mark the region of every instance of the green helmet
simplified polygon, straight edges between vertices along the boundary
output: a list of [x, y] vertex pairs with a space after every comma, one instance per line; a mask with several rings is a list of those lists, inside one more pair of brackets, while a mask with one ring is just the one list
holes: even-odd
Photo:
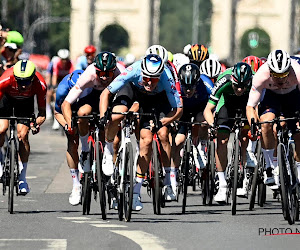
[[115, 55], [110, 52], [105, 51], [100, 53], [95, 57], [94, 64], [94, 65], [97, 70], [104, 71], [108, 71], [112, 70], [116, 68], [116, 59]]
[[242, 62], [238, 62], [240, 63], [235, 64], [232, 71], [232, 82], [235, 87], [242, 88], [248, 87], [251, 83], [251, 80], [253, 75], [251, 67], [246, 63]]
[[13, 70], [14, 76], [18, 84], [23, 85], [29, 85], [34, 77], [35, 75], [36, 68], [33, 62], [28, 60], [20, 60], [13, 66]]

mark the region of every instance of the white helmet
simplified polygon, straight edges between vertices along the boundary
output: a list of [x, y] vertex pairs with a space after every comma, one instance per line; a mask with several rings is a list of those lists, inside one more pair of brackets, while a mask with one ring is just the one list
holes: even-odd
[[60, 59], [65, 59], [69, 58], [69, 56], [70, 54], [68, 49], [60, 49], [57, 53], [58, 57], [62, 58]]
[[173, 63], [175, 66], [178, 73], [180, 68], [180, 67], [185, 64], [188, 64], [190, 61], [190, 59], [185, 55], [181, 53], [177, 53], [173, 55]]
[[159, 78], [162, 73], [163, 73], [164, 69], [164, 64], [161, 57], [158, 55], [154, 54], [150, 54], [148, 55], [147, 55], [142, 59], [141, 64], [142, 75], [146, 77], [154, 77]]
[[146, 55], [150, 54], [154, 54], [159, 55], [162, 59], [165, 64], [168, 60], [168, 52], [163, 46], [159, 45], [153, 45], [149, 47], [146, 51]]
[[270, 70], [271, 71], [275, 73], [284, 73], [288, 71], [290, 67], [291, 63], [290, 55], [286, 52], [283, 50], [275, 50], [271, 52], [268, 57], [267, 62], [268, 65]]
[[210, 78], [217, 78], [221, 71], [221, 65], [217, 60], [211, 59], [205, 59], [200, 66], [200, 73], [205, 75], [209, 77]]

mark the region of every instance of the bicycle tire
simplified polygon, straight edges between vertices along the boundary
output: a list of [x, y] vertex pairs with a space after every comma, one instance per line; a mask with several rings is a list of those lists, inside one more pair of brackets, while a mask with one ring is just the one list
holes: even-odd
[[184, 168], [182, 172], [184, 173], [183, 178], [183, 194], [182, 209], [182, 213], [184, 214], [186, 210], [187, 191], [188, 190], [189, 178], [190, 161], [191, 151], [191, 141], [189, 140], [187, 140], [184, 148], [183, 161], [183, 165], [182, 165]]
[[117, 193], [118, 211], [118, 217], [119, 221], [121, 221], [123, 220], [124, 212], [123, 205], [124, 207], [123, 195], [120, 191], [121, 179], [120, 172], [119, 172], [121, 164], [122, 164], [121, 155], [122, 155], [122, 151], [120, 152], [119, 152], [117, 157], [115, 165], [118, 170], [116, 171], [115, 172], [115, 179], [117, 182]]
[[231, 204], [231, 209], [232, 215], [235, 215], [236, 213], [237, 197], [236, 192], [237, 194], [238, 180], [238, 170], [240, 162], [240, 157], [239, 159], [240, 153], [239, 141], [238, 138], [235, 138], [235, 142], [234, 147], [235, 147], [234, 154], [234, 169], [233, 184], [231, 196], [232, 199]]
[[105, 186], [102, 169], [102, 156], [103, 154], [101, 149], [100, 151], [100, 146], [99, 135], [97, 136], [96, 134], [95, 147], [96, 161], [97, 181], [98, 186], [99, 200], [101, 212], [102, 219], [105, 220], [106, 220], [107, 216], [106, 205]]
[[10, 145], [10, 166], [9, 177], [9, 181], [8, 200], [8, 212], [10, 212], [10, 214], [13, 214], [14, 210], [13, 201], [14, 203], [14, 196], [15, 178], [15, 167], [16, 161], [15, 163], [16, 158], [15, 153], [16, 155], [15, 148], [15, 141], [13, 140], [11, 140]]
[[279, 145], [278, 143], [277, 155], [278, 159], [279, 173], [281, 183], [280, 188], [281, 186], [281, 199], [283, 215], [285, 220], [287, 220], [290, 225], [295, 223], [295, 218], [293, 215], [291, 210], [292, 206], [289, 196], [289, 177], [287, 171], [285, 149], [284, 145], [280, 143]]
[[88, 173], [84, 173], [84, 177], [83, 192], [83, 215], [87, 214], [88, 215], [90, 213], [91, 197], [90, 177], [90, 174]]
[[299, 220], [299, 194], [297, 178], [297, 167], [295, 163], [295, 157], [294, 159], [295, 151], [295, 145], [294, 143], [290, 143], [289, 146], [289, 151], [288, 158], [290, 169], [290, 179], [292, 184], [290, 184], [289, 189], [289, 196], [290, 196], [289, 200], [291, 204], [290, 205], [290, 212], [293, 218], [293, 222]]
[[264, 207], [263, 206], [266, 200], [266, 186], [262, 181], [260, 184], [259, 182], [258, 189], [258, 204], [260, 207]]
[[154, 214], [160, 215], [161, 213], [161, 206], [162, 194], [160, 182], [160, 176], [159, 172], [161, 168], [161, 165], [158, 154], [159, 154], [157, 144], [155, 140], [153, 140], [152, 147], [153, 147], [152, 160], [152, 169], [154, 173], [154, 178], [153, 182], [154, 182], [152, 186], [153, 192], [152, 191], [153, 197], [153, 202]]
[[124, 168], [123, 197], [125, 221], [128, 222], [130, 221], [132, 212], [133, 192], [134, 179], [133, 166], [133, 151], [131, 142], [126, 143], [125, 152], [125, 161]]

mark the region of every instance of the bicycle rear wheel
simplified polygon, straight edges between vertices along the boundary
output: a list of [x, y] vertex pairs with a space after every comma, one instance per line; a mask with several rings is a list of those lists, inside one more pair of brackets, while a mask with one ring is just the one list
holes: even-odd
[[13, 140], [11, 140], [10, 145], [10, 166], [9, 177], [9, 181], [8, 200], [8, 212], [10, 212], [10, 214], [13, 214], [14, 206], [13, 208], [14, 196], [15, 178], [15, 166], [16, 162], [15, 141]]
[[125, 221], [129, 222], [131, 218], [132, 211], [133, 193], [133, 188], [134, 182], [133, 184], [134, 179], [133, 166], [133, 153], [131, 141], [126, 144], [125, 153], [124, 176], [123, 187], [123, 197]]
[[277, 152], [279, 171], [280, 179], [281, 183], [280, 188], [281, 186], [281, 198], [283, 214], [284, 218], [287, 220], [290, 225], [295, 223], [296, 211], [296, 200], [295, 202], [296, 197], [293, 192], [291, 185], [291, 180], [289, 174], [288, 176], [287, 168], [287, 164], [285, 151], [285, 147], [283, 144], [279, 144], [278, 147]]
[[162, 188], [160, 184], [160, 174], [161, 164], [159, 159], [159, 155], [157, 143], [154, 139], [152, 145], [153, 149], [152, 158], [152, 163], [151, 168], [152, 166], [152, 171], [154, 172], [152, 189], [153, 189], [152, 195], [153, 199], [153, 204], [154, 214], [161, 214], [162, 193]]
[[104, 178], [102, 170], [102, 155], [103, 157], [102, 147], [100, 150], [100, 145], [99, 136], [100, 135], [96, 136], [95, 146], [96, 162], [97, 182], [98, 186], [99, 198], [101, 213], [103, 221], [104, 219], [105, 221], [107, 217], [106, 204], [105, 185], [105, 183]]
[[234, 154], [234, 171], [233, 182], [232, 191], [231, 195], [232, 195], [231, 207], [232, 215], [235, 215], [236, 213], [237, 195], [236, 196], [237, 191], [238, 181], [238, 170], [240, 162], [240, 151], [239, 142], [238, 138], [235, 138], [235, 142], [234, 147], [235, 147]]

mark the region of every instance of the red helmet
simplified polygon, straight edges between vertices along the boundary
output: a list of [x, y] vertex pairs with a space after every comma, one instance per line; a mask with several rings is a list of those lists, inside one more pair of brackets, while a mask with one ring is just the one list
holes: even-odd
[[266, 61], [267, 63], [267, 58], [266, 57], [262, 57], [260, 58], [262, 62], [263, 65]]
[[255, 56], [248, 56], [246, 57], [241, 61], [244, 62], [251, 66], [251, 67], [254, 72], [258, 72], [257, 71], [262, 64], [262, 62], [260, 58]]
[[84, 52], [87, 54], [91, 54], [96, 52], [96, 48], [92, 45], [88, 45], [90, 46], [85, 47]]

